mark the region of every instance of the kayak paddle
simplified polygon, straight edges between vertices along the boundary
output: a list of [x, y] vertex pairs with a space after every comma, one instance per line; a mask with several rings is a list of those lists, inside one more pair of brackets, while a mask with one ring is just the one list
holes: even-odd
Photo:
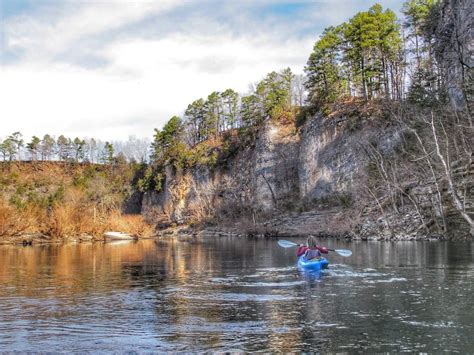
[[[328, 248], [329, 251], [333, 251], [342, 256], [347, 257], [352, 255], [352, 251], [345, 249], [330, 249]], [[284, 248], [288, 248], [298, 246], [300, 245], [286, 240], [279, 240], [278, 242], [279, 246], [283, 247]]]

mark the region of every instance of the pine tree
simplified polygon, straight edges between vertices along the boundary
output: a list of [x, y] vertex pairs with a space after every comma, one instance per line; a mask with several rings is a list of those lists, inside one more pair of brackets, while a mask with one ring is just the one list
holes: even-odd
[[203, 125], [206, 113], [205, 107], [205, 103], [203, 99], [199, 99], [188, 105], [188, 106], [185, 112], [185, 116], [187, 120], [188, 128], [188, 137], [190, 145], [194, 145], [198, 143], [207, 138], [205, 128], [204, 130]]
[[208, 97], [204, 105], [205, 109], [205, 114], [203, 124], [203, 132], [205, 132], [203, 135], [207, 138], [214, 135], [216, 137], [220, 134], [222, 122], [222, 106], [221, 97], [219, 92], [212, 92]]
[[31, 156], [31, 160], [33, 161], [37, 160], [37, 154], [40, 147], [41, 140], [38, 137], [34, 136], [33, 136], [30, 143], [29, 142], [26, 146], [29, 151]]
[[315, 44], [306, 66], [305, 70], [307, 77], [306, 87], [309, 93], [308, 99], [312, 104], [317, 105], [335, 101], [343, 92], [343, 83], [339, 59], [342, 41], [340, 28], [330, 27], [325, 29], [320, 39]]
[[85, 147], [86, 143], [85, 140], [82, 140], [77, 137], [72, 141], [72, 145], [74, 152], [74, 161], [77, 162], [84, 159], [85, 153]]
[[405, 17], [405, 21], [403, 23], [404, 27], [408, 30], [407, 38], [413, 42], [413, 48], [409, 48], [409, 51], [415, 55], [416, 63], [416, 70], [420, 68], [422, 59], [427, 51], [427, 45], [423, 38], [424, 28], [432, 7], [435, 3], [435, 0], [410, 0], [404, 3], [402, 11]]
[[60, 135], [57, 140], [56, 145], [57, 145], [58, 153], [59, 160], [63, 161], [67, 161], [71, 156], [71, 140], [63, 135]]
[[8, 158], [8, 161], [12, 161], [14, 159], [17, 149], [16, 151], [16, 146], [14, 141], [11, 136], [9, 136], [2, 142], [0, 146], [0, 150], [3, 156], [3, 160], [6, 161]]
[[114, 148], [112, 144], [107, 141], [106, 143], [105, 141], [104, 147], [102, 152], [102, 156], [101, 161], [103, 164], [112, 164], [114, 160]]
[[223, 106], [224, 126], [224, 130], [235, 128], [238, 126], [238, 113], [239, 97], [238, 93], [231, 89], [226, 89], [221, 95]]
[[41, 142], [41, 148], [40, 146], [42, 160], [49, 160], [51, 157], [53, 153], [55, 144], [55, 140], [48, 134], [45, 134]]

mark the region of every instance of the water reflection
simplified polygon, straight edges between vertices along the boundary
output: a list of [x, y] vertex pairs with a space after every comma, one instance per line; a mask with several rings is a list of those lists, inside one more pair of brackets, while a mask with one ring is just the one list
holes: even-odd
[[29, 247], [0, 247], [0, 349], [51, 351], [86, 351], [92, 349], [100, 351], [203, 351], [207, 350], [326, 351], [370, 350], [375, 351], [438, 351], [444, 349], [466, 351], [474, 345], [469, 335], [472, 331], [474, 303], [470, 297], [474, 283], [474, 258], [472, 244], [430, 243], [345, 243], [341, 241], [327, 241], [328, 247], [352, 249], [352, 258], [330, 255], [330, 269], [321, 271], [301, 271], [296, 268], [295, 250], [281, 250], [273, 240], [252, 240], [232, 238], [171, 238], [157, 242], [148, 239], [141, 242]]

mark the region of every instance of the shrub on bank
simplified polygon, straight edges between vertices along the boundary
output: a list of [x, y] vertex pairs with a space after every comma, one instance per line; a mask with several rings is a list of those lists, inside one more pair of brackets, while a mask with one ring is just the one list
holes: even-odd
[[124, 203], [133, 190], [131, 183], [134, 173], [133, 166], [126, 164], [114, 167], [92, 164], [74, 164], [66, 165], [52, 162], [38, 163], [33, 165], [26, 163], [4, 164], [0, 166], [4, 177], [0, 186], [0, 238], [15, 236], [30, 233], [40, 233], [55, 238], [73, 237], [82, 234], [101, 236], [105, 231], [114, 230], [139, 236], [148, 236], [153, 234], [153, 228], [145, 222], [141, 215], [126, 215], [121, 211]]

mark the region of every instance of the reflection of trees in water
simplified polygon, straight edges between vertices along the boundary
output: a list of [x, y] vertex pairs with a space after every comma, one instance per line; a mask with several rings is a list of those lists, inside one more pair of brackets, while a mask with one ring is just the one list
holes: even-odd
[[16, 295], [32, 297], [42, 297], [76, 295], [85, 292], [107, 292], [130, 287], [130, 280], [121, 276], [123, 264], [139, 262], [156, 248], [153, 241], [141, 241], [143, 242], [118, 245], [97, 243], [87, 244], [49, 245], [23, 248], [14, 246], [0, 247], [0, 284], [14, 286]]
[[[383, 322], [395, 316], [411, 316], [402, 312], [409, 310], [422, 319], [433, 322], [439, 318], [439, 311], [447, 321], [451, 315], [458, 318], [456, 300], [463, 281], [468, 282], [473, 273], [458, 274], [460, 269], [472, 268], [472, 244], [411, 242], [385, 243], [355, 242], [338, 246], [339, 241], [326, 241], [330, 247], [350, 248], [354, 252], [353, 257], [347, 259], [330, 254], [332, 266], [321, 278], [285, 268], [296, 264], [294, 250], [279, 250], [275, 241], [253, 240], [234, 238], [177, 238], [157, 241], [149, 240], [125, 244], [100, 244], [56, 245], [23, 248], [10, 246], [0, 247], [0, 284], [9, 286], [0, 288], [0, 297], [16, 296], [43, 299], [67, 300], [71, 304], [80, 304], [82, 296], [100, 296], [127, 311], [132, 306], [114, 295], [132, 293], [131, 303], [145, 308], [139, 316], [152, 314], [156, 320], [152, 326], [157, 337], [185, 345], [182, 350], [223, 348], [237, 339], [245, 339], [246, 350], [264, 349], [289, 352], [295, 349], [310, 348], [314, 350], [336, 349], [330, 342], [344, 334], [358, 341], [352, 329], [343, 330], [327, 324], [349, 325], [344, 322], [351, 318], [350, 327], [366, 329], [368, 319], [363, 315], [371, 314], [371, 335], [384, 339], [395, 338], [396, 327], [385, 327]], [[296, 286], [284, 287], [253, 286], [252, 283], [279, 282], [280, 280], [304, 281]], [[409, 290], [417, 292], [430, 302], [418, 305], [416, 296], [406, 294]], [[365, 274], [361, 276], [331, 276], [336, 270]], [[392, 277], [407, 278], [407, 282], [370, 283], [370, 281], [385, 281]], [[378, 273], [386, 276], [370, 277], [370, 273]], [[258, 296], [267, 297], [264, 302]], [[329, 284], [331, 294], [327, 294]]]

